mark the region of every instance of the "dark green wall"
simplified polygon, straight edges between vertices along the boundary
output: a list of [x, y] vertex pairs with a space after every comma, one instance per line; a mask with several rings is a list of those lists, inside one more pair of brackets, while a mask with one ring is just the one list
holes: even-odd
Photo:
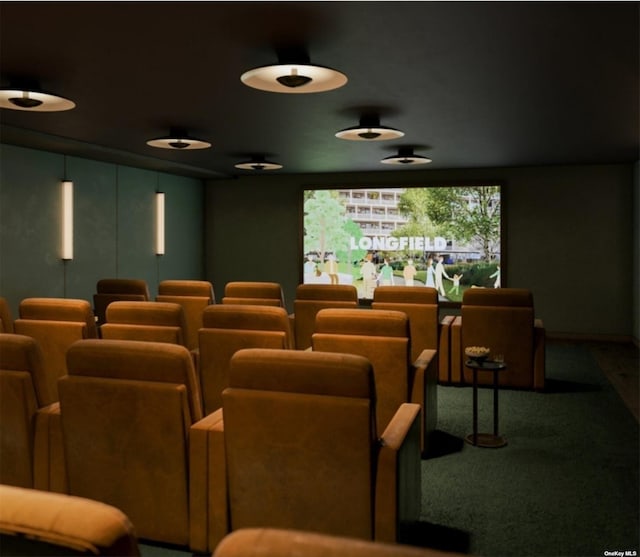
[[[312, 186], [429, 185], [472, 180], [499, 181], [504, 184], [503, 212], [506, 218], [506, 245], [503, 268], [506, 285], [532, 288], [538, 313], [551, 333], [593, 336], [638, 338], [637, 252], [638, 238], [638, 188], [637, 165], [554, 166], [546, 167], [448, 170], [400, 170], [361, 174], [280, 175], [276, 173], [244, 176], [238, 179], [203, 182], [195, 179], [0, 144], [0, 294], [8, 299], [15, 314], [20, 299], [31, 296], [61, 296], [91, 299], [98, 279], [106, 277], [130, 277], [147, 279], [152, 295], [156, 294], [158, 281], [170, 278], [204, 278], [212, 281], [219, 299], [227, 282], [234, 280], [264, 280], [281, 282], [290, 311], [300, 277], [301, 244], [300, 239], [302, 190]], [[61, 197], [60, 182], [65, 175], [75, 183], [75, 260], [63, 264], [59, 257]], [[166, 191], [167, 232], [165, 257], [154, 255], [154, 191]]]
[[[204, 275], [203, 249], [203, 184], [200, 180], [7, 145], [0, 145], [0, 294], [8, 299], [16, 317], [20, 299], [33, 296], [79, 298], [92, 301], [97, 280], [108, 277], [141, 278], [148, 282], [152, 296], [156, 295], [158, 282], [163, 279], [178, 278], [202, 279]], [[64, 263], [60, 258], [61, 222], [61, 181], [64, 177], [74, 182], [74, 259]], [[166, 195], [166, 255], [155, 256], [155, 191], [163, 191]]]
[[506, 253], [502, 256], [505, 285], [533, 289], [537, 313], [551, 333], [631, 338], [633, 329], [633, 314], [638, 312], [637, 296], [633, 294], [633, 230], [638, 217], [633, 210], [633, 165], [597, 165], [518, 168], [408, 171], [402, 170], [362, 174], [331, 174], [307, 176], [251, 175], [232, 180], [207, 182], [206, 191], [206, 274], [221, 295], [225, 283], [232, 280], [272, 280], [282, 283], [290, 311], [300, 279], [300, 210], [302, 191], [309, 186], [351, 187], [377, 185], [401, 186], [438, 184], [470, 180], [501, 181], [504, 185], [503, 210], [506, 220]]

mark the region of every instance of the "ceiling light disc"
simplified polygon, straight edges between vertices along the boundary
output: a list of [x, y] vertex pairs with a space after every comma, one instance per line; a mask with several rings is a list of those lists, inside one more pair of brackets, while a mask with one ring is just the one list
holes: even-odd
[[338, 138], [346, 140], [361, 141], [380, 141], [396, 139], [405, 136], [404, 132], [399, 130], [383, 126], [357, 126], [339, 131], [334, 135]]
[[265, 161], [248, 161], [244, 162], [235, 164], [235, 168], [247, 170], [259, 171], [270, 170], [275, 170], [283, 168], [283, 166], [279, 164], [271, 162]]
[[384, 164], [397, 165], [401, 165], [406, 166], [410, 165], [427, 164], [432, 162], [432, 159], [425, 157], [417, 155], [395, 155], [381, 160], [380, 162]]
[[176, 150], [190, 150], [205, 149], [211, 147], [211, 143], [201, 140], [191, 138], [169, 137], [165, 137], [163, 138], [159, 138], [147, 141], [147, 145], [158, 148]]
[[71, 100], [58, 96], [42, 92], [16, 89], [2, 89], [0, 92], [0, 107], [14, 110], [18, 110], [34, 112], [48, 112], [65, 111], [75, 108], [76, 104]]
[[247, 86], [264, 91], [295, 94], [302, 93], [312, 93], [328, 91], [344, 86], [348, 80], [344, 74], [336, 70], [322, 66], [301, 64], [280, 64], [256, 68], [243, 73], [240, 79]]

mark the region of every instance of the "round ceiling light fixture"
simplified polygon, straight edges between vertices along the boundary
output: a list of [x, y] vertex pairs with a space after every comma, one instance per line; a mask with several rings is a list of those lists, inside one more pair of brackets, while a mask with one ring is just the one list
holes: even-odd
[[360, 120], [360, 125], [344, 129], [336, 133], [335, 136], [340, 139], [358, 141], [379, 141], [396, 139], [404, 136], [404, 132], [390, 127], [380, 125], [378, 116], [363, 116]]
[[315, 65], [308, 63], [283, 63], [279, 64], [259, 67], [243, 73], [240, 79], [245, 85], [257, 89], [270, 92], [293, 94], [314, 93], [329, 91], [344, 86], [348, 80], [345, 74], [327, 67]]
[[427, 164], [432, 162], [432, 159], [419, 155], [415, 155], [412, 147], [403, 147], [398, 150], [398, 154], [382, 159], [380, 162], [384, 164], [397, 165], [410, 165]]
[[0, 89], [0, 107], [8, 109], [35, 112], [48, 112], [65, 111], [75, 108], [76, 104], [72, 101], [66, 98], [30, 88], [7, 87]]
[[157, 148], [177, 150], [192, 150], [205, 149], [211, 147], [211, 143], [203, 140], [191, 137], [183, 130], [173, 128], [168, 136], [153, 139], [146, 141], [147, 145]]
[[242, 162], [235, 164], [235, 168], [254, 171], [275, 170], [283, 168], [284, 167], [280, 164], [268, 161], [262, 156], [253, 156], [251, 160]]

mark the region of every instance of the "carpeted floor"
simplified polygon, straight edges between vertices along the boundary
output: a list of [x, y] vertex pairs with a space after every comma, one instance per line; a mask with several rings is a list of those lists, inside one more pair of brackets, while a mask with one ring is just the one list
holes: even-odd
[[[500, 391], [500, 432], [508, 439], [508, 446], [498, 449], [476, 448], [463, 443], [463, 438], [472, 428], [471, 388], [439, 387], [439, 430], [434, 454], [422, 463], [423, 485], [421, 522], [408, 532], [406, 541], [416, 545], [455, 551], [481, 557], [524, 556], [546, 557], [599, 556], [618, 551], [633, 557], [639, 550], [639, 451], [638, 422], [599, 368], [587, 346], [579, 343], [547, 342], [547, 392], [539, 393], [505, 390]], [[492, 391], [480, 389], [480, 431], [491, 431]], [[185, 557], [191, 553], [142, 543], [142, 557]]]

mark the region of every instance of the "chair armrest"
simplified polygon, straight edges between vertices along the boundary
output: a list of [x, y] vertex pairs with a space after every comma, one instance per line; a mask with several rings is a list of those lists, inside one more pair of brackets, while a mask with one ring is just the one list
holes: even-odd
[[446, 384], [450, 383], [451, 335], [451, 327], [456, 316], [448, 315], [443, 317], [443, 318], [439, 324], [438, 345], [439, 359], [438, 367], [439, 383]]
[[420, 438], [421, 450], [424, 455], [427, 452], [429, 439], [437, 427], [437, 395], [438, 373], [438, 351], [430, 349], [424, 349], [413, 364], [413, 369], [414, 373], [409, 402], [421, 405], [422, 414], [420, 426], [421, 430]]
[[227, 511], [226, 467], [225, 463], [222, 409], [218, 409], [191, 426], [189, 434], [189, 473], [190, 549], [195, 552], [210, 553], [229, 530]]
[[450, 327], [450, 368], [449, 381], [453, 384], [463, 384], [462, 355], [462, 316], [456, 316]]
[[45, 407], [38, 409], [35, 415], [34, 432], [34, 488], [44, 491], [63, 493], [69, 492], [64, 453], [60, 408], [60, 402], [55, 402]]
[[533, 386], [536, 391], [543, 391], [545, 387], [546, 363], [546, 332], [543, 323], [541, 319], [534, 319], [534, 358], [533, 367], [534, 371]]
[[375, 496], [375, 520], [374, 540], [395, 543], [403, 526], [419, 519], [421, 507], [421, 474], [420, 437], [420, 405], [405, 402], [399, 408], [380, 438]]

